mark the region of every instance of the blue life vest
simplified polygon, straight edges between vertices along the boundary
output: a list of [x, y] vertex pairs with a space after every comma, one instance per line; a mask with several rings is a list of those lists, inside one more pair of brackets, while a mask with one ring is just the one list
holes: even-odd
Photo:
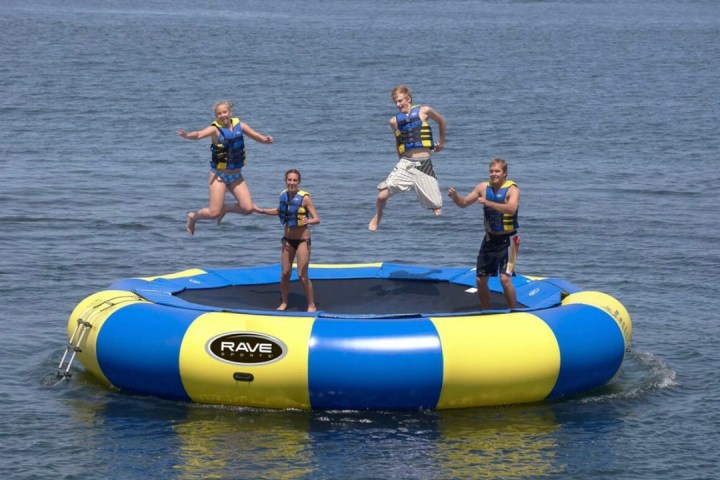
[[288, 198], [288, 191], [284, 190], [281, 195], [278, 209], [278, 213], [281, 224], [292, 227], [297, 226], [304, 226], [300, 220], [307, 215], [306, 209], [302, 205], [303, 200], [309, 193], [299, 189], [292, 198]]
[[[496, 234], [508, 233], [509, 234], [515, 232], [519, 226], [518, 221], [518, 210], [513, 214], [505, 214], [484, 205], [484, 219], [486, 231]], [[516, 185], [514, 181], [507, 180], [503, 184], [496, 192], [490, 185], [486, 186], [485, 199], [498, 203], [505, 203], [507, 194], [509, 188]]]
[[397, 128], [395, 132], [398, 154], [402, 154], [414, 148], [423, 148], [432, 149], [434, 145], [433, 143], [432, 130], [428, 122], [424, 121], [420, 118], [420, 110], [421, 106], [413, 106], [408, 114], [401, 112], [396, 115]]
[[229, 170], [243, 168], [245, 161], [245, 147], [244, 138], [240, 121], [238, 118], [232, 118], [232, 129], [225, 127], [216, 120], [210, 124], [216, 127], [219, 132], [217, 144], [211, 144], [212, 157], [210, 164], [212, 168], [222, 170]]

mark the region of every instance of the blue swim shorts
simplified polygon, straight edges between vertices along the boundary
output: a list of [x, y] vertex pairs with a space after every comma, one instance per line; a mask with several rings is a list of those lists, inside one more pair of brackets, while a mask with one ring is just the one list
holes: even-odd
[[211, 169], [212, 173], [218, 176], [219, 179], [228, 186], [238, 181], [242, 181], [243, 179], [242, 173], [240, 171], [236, 172], [229, 173], [215, 169]]

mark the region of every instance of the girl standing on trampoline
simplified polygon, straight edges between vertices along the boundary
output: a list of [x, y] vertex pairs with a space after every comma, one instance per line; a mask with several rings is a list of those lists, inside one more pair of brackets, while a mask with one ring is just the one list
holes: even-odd
[[309, 193], [303, 190], [299, 190], [301, 175], [298, 170], [290, 169], [285, 174], [286, 189], [281, 194], [278, 207], [270, 209], [260, 208], [253, 204], [253, 212], [268, 215], [277, 215], [284, 226], [284, 235], [282, 239], [281, 268], [281, 302], [276, 310], [285, 311], [288, 307], [288, 297], [293, 263], [297, 255], [297, 275], [303, 287], [307, 300], [307, 312], [313, 312], [317, 310], [314, 299], [314, 293], [312, 283], [308, 276], [308, 269], [311, 251], [311, 236], [308, 226], [321, 223]]

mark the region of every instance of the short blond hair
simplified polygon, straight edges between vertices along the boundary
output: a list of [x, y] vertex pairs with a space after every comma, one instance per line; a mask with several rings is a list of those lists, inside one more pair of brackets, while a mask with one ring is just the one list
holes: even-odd
[[412, 94], [410, 90], [406, 85], [400, 84], [401, 85], [397, 85], [395, 88], [394, 87], [391, 93], [391, 98], [394, 102], [395, 100], [397, 95], [403, 94], [409, 97], [410, 101], [412, 101]]
[[502, 168], [504, 173], [507, 174], [508, 172], [508, 166], [507, 161], [499, 157], [494, 159], [489, 163], [489, 166], [494, 166], [492, 165], [499, 164]]

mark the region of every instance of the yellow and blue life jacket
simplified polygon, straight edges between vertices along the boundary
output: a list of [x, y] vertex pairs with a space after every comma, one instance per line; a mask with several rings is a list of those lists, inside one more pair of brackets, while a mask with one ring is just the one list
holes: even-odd
[[215, 169], [226, 170], [238, 169], [243, 167], [245, 162], [245, 147], [244, 138], [240, 121], [238, 118], [232, 118], [232, 129], [225, 127], [216, 120], [210, 124], [216, 127], [219, 132], [217, 144], [211, 144], [212, 157], [210, 163], [211, 167]]
[[400, 155], [414, 148], [425, 148], [432, 149], [434, 145], [433, 141], [432, 130], [428, 122], [424, 121], [420, 118], [420, 110], [421, 106], [413, 106], [408, 114], [401, 112], [396, 115], [397, 128], [395, 131], [397, 149]]
[[[518, 229], [518, 210], [513, 214], [505, 214], [484, 205], [484, 219], [486, 231], [496, 234], [511, 233]], [[498, 203], [505, 203], [508, 190], [513, 186], [517, 186], [515, 182], [508, 180], [496, 191], [488, 184], [485, 194], [485, 199]]]
[[292, 227], [297, 226], [304, 226], [300, 220], [307, 215], [307, 211], [302, 205], [303, 200], [309, 193], [299, 189], [292, 198], [288, 198], [288, 191], [284, 190], [281, 195], [278, 209], [278, 213], [281, 224]]

